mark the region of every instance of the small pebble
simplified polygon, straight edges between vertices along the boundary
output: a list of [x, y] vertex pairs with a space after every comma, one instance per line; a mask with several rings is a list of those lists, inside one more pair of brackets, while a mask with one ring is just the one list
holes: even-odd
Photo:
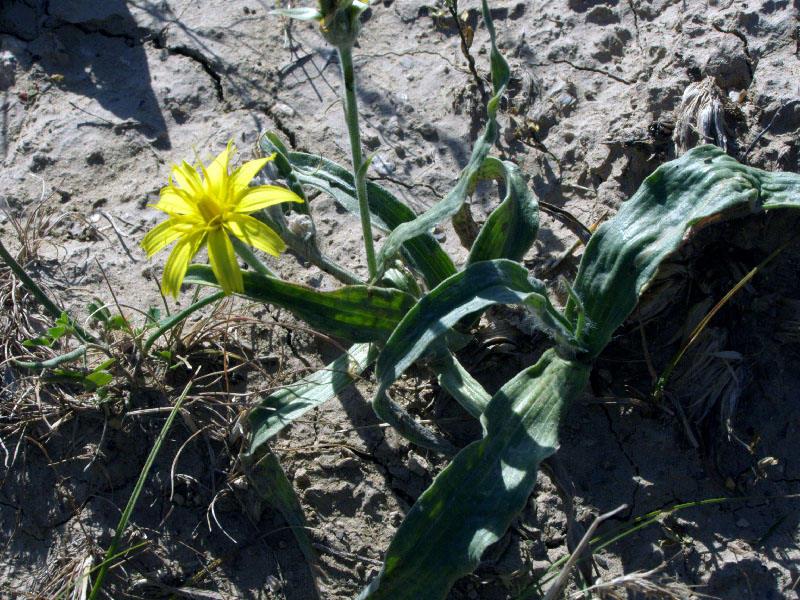
[[408, 468], [411, 472], [421, 476], [426, 475], [430, 469], [430, 465], [425, 458], [413, 452], [409, 452], [408, 457]]
[[309, 487], [311, 482], [307, 470], [304, 468], [299, 468], [295, 473], [294, 477], [294, 481], [297, 486], [302, 489], [305, 489]]

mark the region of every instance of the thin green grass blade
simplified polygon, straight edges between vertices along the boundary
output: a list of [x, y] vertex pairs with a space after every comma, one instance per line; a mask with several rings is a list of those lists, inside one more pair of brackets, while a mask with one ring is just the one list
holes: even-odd
[[465, 447], [440, 474], [412, 507], [389, 546], [379, 576], [359, 595], [359, 600], [443, 600], [456, 579], [472, 571], [477, 565], [483, 550], [503, 535], [513, 519], [523, 507], [534, 487], [539, 462], [556, 451], [559, 423], [572, 401], [581, 394], [588, 380], [589, 365], [560, 358], [552, 349], [545, 353], [537, 364], [523, 371], [510, 381], [491, 399], [481, 420], [485, 430], [484, 438]]
[[472, 247], [466, 265], [480, 261], [503, 258], [519, 261], [535, 242], [539, 227], [539, 211], [538, 202], [529, 190], [518, 166], [510, 162], [488, 157], [471, 182], [473, 188], [479, 179], [502, 179], [506, 185], [506, 195], [502, 203], [494, 210], [486, 221]]
[[[251, 272], [243, 272], [244, 290], [242, 296], [259, 302], [268, 303], [288, 309], [315, 330], [353, 342], [363, 342], [382, 341], [387, 339], [396, 326], [415, 303], [413, 296], [396, 289], [361, 286], [346, 286], [334, 291], [320, 292], [307, 287]], [[183, 282], [204, 285], [218, 285], [212, 269], [205, 265], [191, 265]]]
[[497, 304], [523, 304], [537, 320], [541, 329], [553, 336], [565, 351], [577, 351], [569, 323], [550, 303], [544, 283], [529, 277], [527, 269], [512, 261], [499, 259], [476, 263], [446, 280], [422, 299], [409, 311], [388, 340], [378, 359], [376, 367], [379, 387], [372, 403], [378, 416], [397, 429], [399, 433], [414, 443], [434, 449], [448, 451], [450, 446], [430, 431], [424, 428], [386, 395], [387, 390], [413, 362], [428, 355], [441, 355], [443, 342], [457, 323], [464, 318], [473, 318], [488, 307]]
[[483, 17], [491, 37], [491, 48], [490, 59], [494, 93], [487, 107], [487, 123], [483, 133], [474, 145], [472, 154], [457, 183], [453, 190], [434, 206], [411, 222], [400, 224], [389, 234], [377, 256], [378, 270], [379, 274], [390, 266], [392, 259], [399, 253], [403, 243], [412, 238], [429, 231], [432, 227], [457, 213], [467, 196], [472, 178], [482, 167], [497, 137], [498, 127], [496, 116], [500, 99], [504, 93], [510, 77], [508, 64], [497, 49], [495, 32], [489, 9], [486, 0], [482, 0]]
[[[191, 380], [186, 386], [171, 411], [148, 456], [118, 525], [113, 539], [106, 554], [108, 556], [114, 556], [122, 536], [126, 528], [131, 515], [136, 504], [153, 463], [180, 408], [192, 384]], [[105, 560], [90, 593], [89, 600], [95, 600], [100, 593], [108, 570], [109, 562]]]
[[306, 522], [301, 506], [292, 486], [278, 460], [267, 443], [263, 443], [246, 454], [241, 455], [242, 463], [248, 477], [259, 494], [275, 508], [280, 511], [293, 533], [305, 557], [312, 575], [315, 591], [315, 597], [320, 598], [320, 593], [317, 581], [318, 563], [307, 528]]
[[[771, 173], [742, 165], [714, 145], [695, 148], [676, 160], [663, 165], [647, 178], [634, 196], [622, 205], [616, 216], [600, 226], [587, 244], [574, 285], [574, 291], [583, 303], [585, 321], [581, 338], [588, 348], [587, 357], [596, 357], [609, 341], [614, 331], [634, 308], [642, 291], [656, 275], [660, 262], [679, 247], [689, 228], [701, 226], [720, 213], [737, 209], [742, 212], [756, 213], [766, 209], [787, 207], [800, 208], [800, 175], [789, 173]], [[567, 315], [574, 323], [578, 317], [576, 302], [568, 303]]]
[[242, 456], [249, 456], [290, 423], [304, 414], [309, 410], [330, 399], [351, 383], [377, 358], [378, 350], [373, 344], [358, 344], [351, 347], [347, 353], [313, 374], [268, 396], [249, 414], [249, 420], [253, 433], [249, 452]]

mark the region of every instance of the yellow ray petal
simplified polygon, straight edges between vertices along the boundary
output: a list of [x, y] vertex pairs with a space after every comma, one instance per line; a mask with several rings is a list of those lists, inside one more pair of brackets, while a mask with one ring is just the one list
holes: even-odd
[[179, 186], [185, 190], [192, 196], [196, 196], [202, 193], [204, 189], [199, 175], [196, 170], [184, 160], [180, 166], [174, 164], [170, 176], [171, 180], [174, 177]]
[[237, 151], [231, 138], [226, 149], [221, 153], [210, 163], [206, 169], [209, 179], [210, 184], [213, 189], [215, 195], [218, 197], [227, 186], [228, 170], [229, 162], [231, 155]]
[[155, 207], [171, 214], [189, 215], [194, 214], [199, 215], [196, 204], [192, 202], [189, 195], [183, 190], [174, 186], [162, 188], [159, 201]]
[[264, 158], [245, 162], [231, 174], [229, 183], [231, 190], [235, 193], [241, 188], [248, 186], [253, 179], [271, 158]]
[[168, 219], [158, 225], [144, 236], [140, 246], [146, 251], [149, 258], [185, 233], [175, 228], [176, 223], [176, 219]]
[[174, 247], [168, 259], [163, 272], [162, 290], [165, 295], [171, 295], [177, 299], [181, 284], [189, 264], [192, 258], [199, 250], [205, 238], [205, 231], [198, 231], [193, 233], [183, 236]]
[[245, 188], [236, 194], [235, 207], [233, 210], [237, 213], [247, 213], [280, 203], [289, 201], [302, 203], [304, 201], [293, 192], [284, 188], [276, 186], [267, 185], [249, 188]]
[[222, 290], [228, 295], [234, 292], [242, 292], [244, 288], [241, 272], [231, 243], [226, 232], [222, 229], [216, 229], [209, 232], [208, 239], [208, 245], [209, 257], [213, 271]]
[[286, 249], [286, 245], [276, 233], [265, 224], [257, 219], [247, 215], [241, 214], [230, 214], [224, 223], [225, 227], [228, 231], [247, 244], [277, 257], [280, 253]]

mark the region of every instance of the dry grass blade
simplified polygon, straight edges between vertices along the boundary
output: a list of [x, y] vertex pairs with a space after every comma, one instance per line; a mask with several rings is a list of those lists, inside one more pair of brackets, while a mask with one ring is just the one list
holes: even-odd
[[728, 144], [725, 121], [725, 109], [734, 110], [732, 104], [716, 84], [711, 76], [702, 81], [690, 84], [685, 90], [680, 104], [676, 111], [675, 127], [673, 131], [673, 137], [679, 155], [695, 145], [692, 133], [697, 135], [696, 144], [713, 143], [727, 152]]
[[611, 511], [597, 517], [586, 532], [578, 546], [572, 553], [569, 559], [562, 569], [557, 579], [548, 590], [543, 600], [554, 600], [560, 593], [566, 582], [573, 567], [589, 544], [598, 526], [605, 520], [628, 508], [627, 504], [624, 504]]
[[775, 250], [765, 259], [744, 276], [708, 313], [693, 330], [688, 339], [678, 352], [673, 356], [668, 365], [657, 382], [653, 395], [654, 399], [658, 402], [663, 398], [665, 384], [677, 364], [681, 359], [688, 349], [698, 338], [709, 322], [713, 317], [730, 299], [733, 295], [737, 292], [746, 284], [763, 268], [787, 247], [798, 238], [795, 236]]
[[680, 600], [685, 600], [702, 596], [688, 586], [677, 581], [661, 576], [655, 577], [667, 565], [665, 563], [649, 571], [638, 571], [611, 579], [607, 582], [601, 580], [589, 588], [575, 592], [569, 598], [574, 600], [590, 592], [595, 592], [600, 598], [609, 598], [613, 600], [627, 600], [632, 594], [637, 597], [641, 596], [645, 598]]

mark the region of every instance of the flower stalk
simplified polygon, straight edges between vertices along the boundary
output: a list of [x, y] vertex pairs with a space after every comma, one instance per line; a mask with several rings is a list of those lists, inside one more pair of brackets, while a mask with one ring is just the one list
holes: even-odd
[[343, 44], [336, 47], [339, 54], [344, 86], [344, 113], [350, 142], [356, 193], [358, 201], [368, 269], [369, 279], [373, 279], [377, 271], [366, 185], [366, 170], [362, 154], [360, 135], [359, 120], [355, 87], [354, 70], [352, 56], [352, 44]]

